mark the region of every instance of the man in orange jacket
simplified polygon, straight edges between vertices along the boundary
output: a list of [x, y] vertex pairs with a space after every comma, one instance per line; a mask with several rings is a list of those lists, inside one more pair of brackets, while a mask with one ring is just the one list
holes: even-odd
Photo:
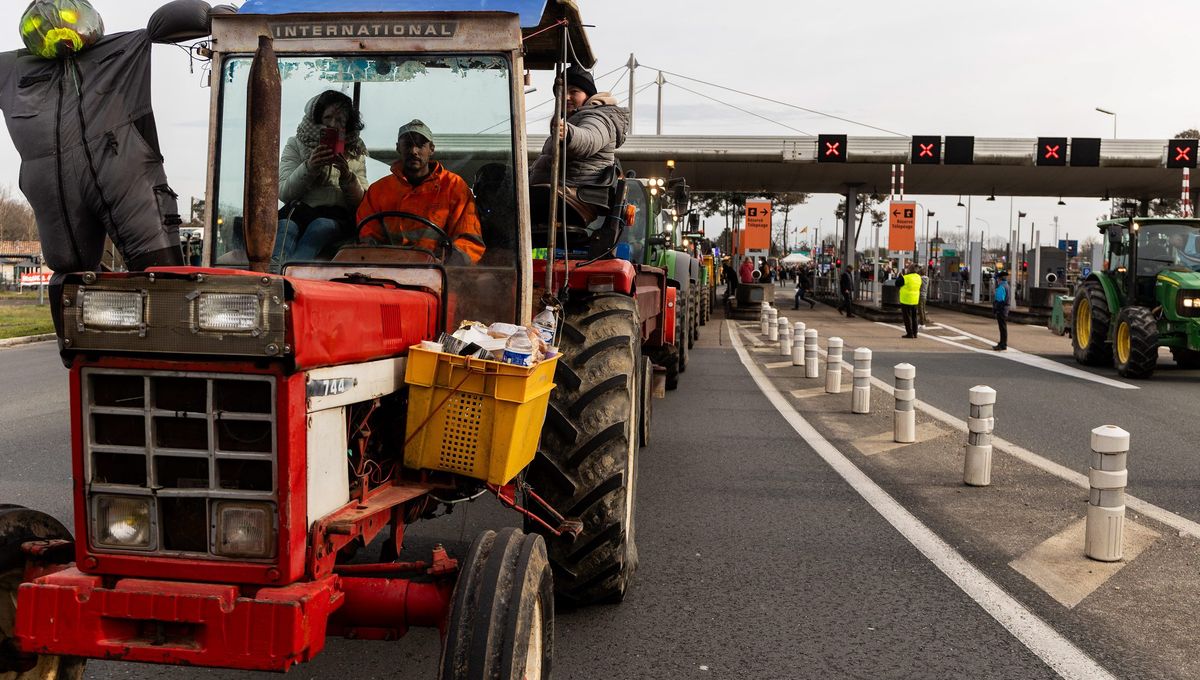
[[412, 246], [436, 253], [444, 249], [446, 264], [469, 265], [478, 263], [486, 250], [472, 192], [464, 180], [432, 159], [435, 149], [432, 131], [421, 120], [414, 120], [399, 128], [397, 150], [400, 158], [391, 168], [392, 174], [377, 181], [369, 187], [357, 211], [357, 222], [380, 212], [405, 212], [423, 217], [437, 225], [445, 232], [445, 237], [419, 221], [403, 217], [380, 217], [362, 226], [358, 236], [361, 242]]

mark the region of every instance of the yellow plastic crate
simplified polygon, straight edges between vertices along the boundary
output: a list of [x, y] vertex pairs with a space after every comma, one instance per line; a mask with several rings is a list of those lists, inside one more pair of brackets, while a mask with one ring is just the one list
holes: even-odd
[[532, 368], [429, 351], [414, 347], [409, 350], [405, 381], [410, 386], [404, 463], [408, 468], [446, 471], [500, 485], [506, 484], [530, 463], [535, 455], [553, 383], [557, 357], [547, 360]]

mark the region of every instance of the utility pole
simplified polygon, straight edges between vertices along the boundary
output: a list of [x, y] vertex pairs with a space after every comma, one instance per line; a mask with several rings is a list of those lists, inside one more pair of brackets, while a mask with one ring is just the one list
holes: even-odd
[[663, 123], [663, 86], [666, 82], [662, 72], [659, 71], [656, 81], [658, 93], [657, 106], [657, 118], [656, 135], [662, 135]]
[[631, 53], [627, 65], [629, 73], [629, 97], [628, 106], [630, 121], [629, 128], [631, 135], [634, 129], [635, 101], [635, 73], [638, 63], [633, 53]]

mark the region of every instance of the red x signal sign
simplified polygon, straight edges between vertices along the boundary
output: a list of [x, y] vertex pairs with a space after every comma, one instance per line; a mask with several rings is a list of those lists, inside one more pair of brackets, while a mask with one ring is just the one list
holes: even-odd
[[817, 158], [818, 162], [845, 162], [847, 151], [847, 139], [846, 135], [818, 135]]
[[1044, 166], [1065, 166], [1067, 154], [1067, 138], [1043, 138], [1038, 139], [1038, 148], [1037, 165]]
[[1193, 139], [1177, 139], [1171, 141], [1167, 148], [1167, 168], [1196, 168], [1198, 156], [1200, 152], [1198, 148], [1200, 141]]
[[911, 162], [914, 164], [939, 164], [941, 161], [941, 151], [942, 141], [940, 136], [912, 136], [911, 155]]

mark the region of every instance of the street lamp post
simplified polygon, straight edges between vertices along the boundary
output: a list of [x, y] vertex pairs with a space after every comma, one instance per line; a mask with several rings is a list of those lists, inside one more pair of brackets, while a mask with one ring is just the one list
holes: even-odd
[[1112, 116], [1113, 120], [1113, 139], [1115, 140], [1117, 137], [1117, 115], [1115, 112], [1098, 107], [1096, 107], [1095, 110], [1100, 113]]

